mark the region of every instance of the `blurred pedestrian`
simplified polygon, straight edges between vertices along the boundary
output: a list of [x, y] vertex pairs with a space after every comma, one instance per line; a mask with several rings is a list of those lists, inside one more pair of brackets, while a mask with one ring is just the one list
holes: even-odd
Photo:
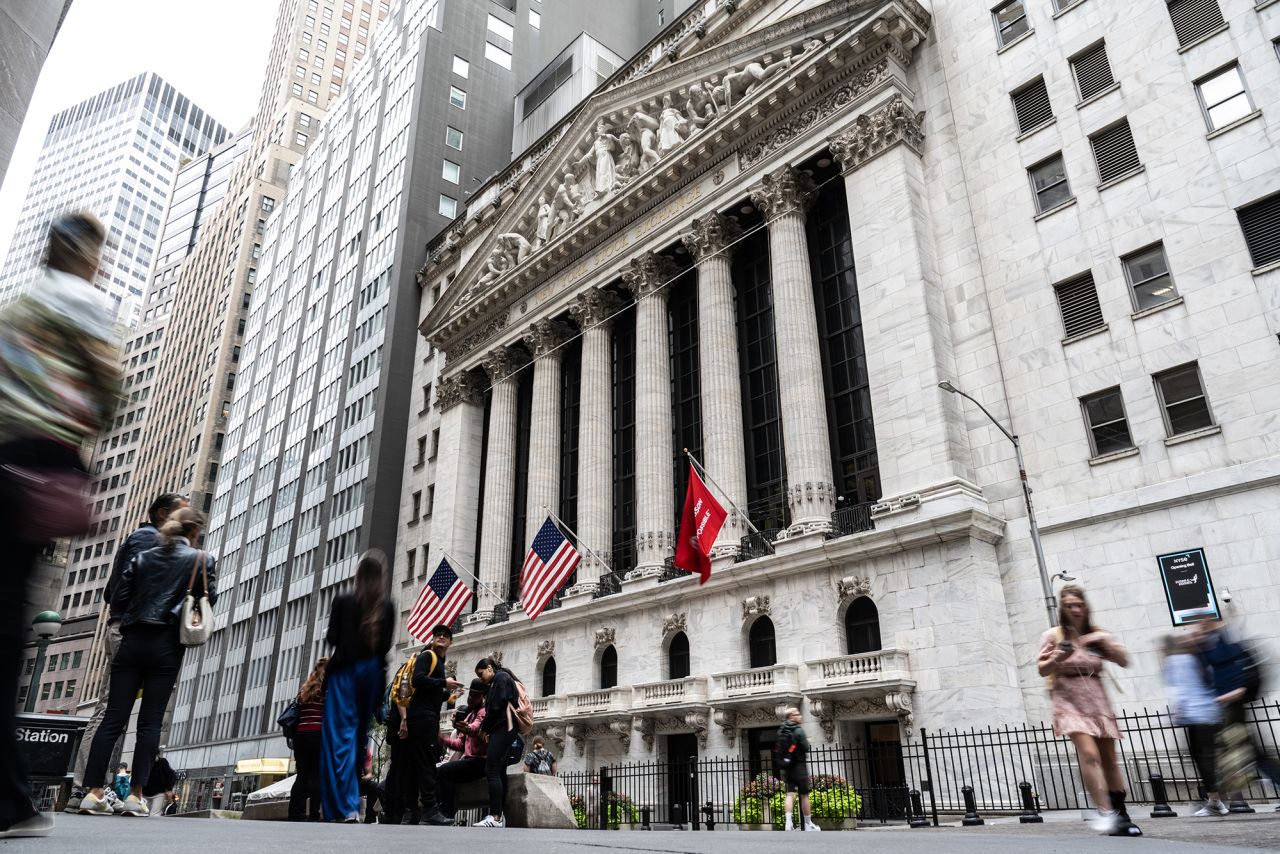
[[441, 811], [451, 820], [456, 819], [456, 794], [458, 786], [464, 783], [484, 778], [486, 774], [488, 744], [483, 728], [488, 687], [483, 680], [476, 678], [471, 682], [466, 705], [456, 710], [451, 724], [456, 735], [445, 735], [441, 737], [442, 743], [461, 755], [439, 766], [437, 774], [440, 790]]
[[[120, 614], [110, 607], [112, 591], [124, 569], [136, 555], [160, 545], [159, 528], [173, 511], [189, 506], [188, 497], [174, 492], [166, 492], [157, 497], [148, 508], [148, 520], [128, 536], [119, 547], [114, 557], [111, 572], [103, 593], [104, 598], [108, 605], [108, 618], [105, 636], [106, 664], [108, 668], [120, 642]], [[108, 696], [107, 691], [99, 691], [98, 699], [77, 751], [73, 768], [73, 780], [80, 784], [80, 788], [73, 791], [64, 811], [71, 813], [78, 812], [80, 803], [89, 784], [83, 777], [90, 747], [106, 711]]]
[[1128, 661], [1127, 650], [1113, 635], [1093, 625], [1083, 588], [1068, 584], [1059, 593], [1059, 625], [1043, 634], [1038, 661], [1039, 674], [1049, 680], [1054, 734], [1069, 736], [1075, 746], [1082, 780], [1097, 809], [1092, 827], [1102, 833], [1126, 833], [1131, 825], [1125, 805], [1125, 782], [1116, 759], [1116, 740], [1122, 737], [1102, 679], [1106, 660], [1126, 668]]
[[324, 820], [358, 823], [360, 819], [360, 777], [368, 739], [369, 725], [386, 685], [385, 660], [393, 639], [395, 620], [394, 609], [389, 599], [384, 554], [377, 550], [370, 550], [361, 558], [355, 573], [355, 592], [338, 595], [331, 606], [326, 641], [333, 649], [327, 665], [320, 765], [322, 812]]
[[177, 774], [164, 756], [164, 746], [158, 752], [148, 780], [142, 790], [142, 794], [146, 802], [149, 817], [161, 817], [166, 814], [167, 807], [176, 797], [174, 793], [177, 783]]
[[488, 827], [505, 827], [505, 802], [507, 787], [507, 768], [509, 755], [519, 735], [515, 714], [519, 704], [519, 691], [514, 674], [492, 658], [483, 658], [476, 664], [475, 673], [488, 687], [485, 716], [480, 728], [488, 735], [485, 775], [487, 780], [489, 797], [487, 814], [477, 825]]
[[802, 713], [798, 707], [792, 706], [785, 710], [784, 719], [775, 736], [774, 755], [775, 766], [785, 786], [785, 831], [794, 830], [793, 811], [798, 794], [803, 831], [818, 831], [822, 830], [812, 821], [810, 800], [811, 780], [806, 760], [811, 747], [802, 726]]
[[6, 595], [0, 598], [0, 833], [6, 838], [50, 835], [53, 821], [37, 812], [16, 741], [14, 715], [27, 626], [24, 616], [26, 592], [41, 553], [54, 539], [82, 534], [89, 524], [89, 509], [82, 491], [88, 479], [78, 449], [102, 431], [118, 403], [119, 378], [109, 319], [111, 313], [100, 291], [91, 286], [98, 270], [106, 230], [93, 214], [75, 213], [59, 216], [51, 225], [46, 254], [36, 282], [23, 295], [0, 311], [0, 560], [4, 560]]
[[1261, 749], [1250, 727], [1246, 722], [1247, 705], [1259, 697], [1262, 685], [1262, 662], [1247, 645], [1232, 637], [1222, 620], [1211, 620], [1197, 624], [1197, 644], [1202, 659], [1210, 669], [1212, 690], [1223, 714], [1223, 726], [1219, 737], [1224, 747], [1222, 759], [1219, 770], [1223, 788], [1233, 792], [1240, 784], [1228, 785], [1232, 780], [1238, 781], [1250, 775], [1247, 769], [1251, 759], [1256, 771], [1267, 777], [1280, 790], [1280, 764]]
[[1219, 797], [1216, 769], [1217, 738], [1222, 716], [1221, 710], [1207, 680], [1206, 669], [1196, 654], [1195, 640], [1185, 633], [1170, 633], [1164, 640], [1164, 676], [1174, 723], [1184, 727], [1192, 759], [1201, 781], [1203, 804], [1193, 815], [1201, 817], [1227, 814], [1228, 810]]
[[[137, 816], [149, 815], [141, 794], [148, 782], [158, 748], [164, 715], [186, 652], [180, 640], [179, 612], [189, 591], [198, 599], [207, 597], [211, 605], [217, 603], [216, 559], [196, 548], [206, 523], [203, 514], [190, 507], [173, 512], [160, 529], [163, 545], [137, 555], [123, 571], [113, 591], [112, 603], [121, 613], [121, 644], [111, 665], [107, 711], [92, 743], [84, 779], [91, 783], [102, 779], [115, 744], [127, 725], [136, 697], [141, 693], [132, 777], [124, 800], [122, 814]], [[100, 787], [91, 787], [81, 802], [79, 814], [104, 815], [112, 813]]]
[[558, 765], [555, 755], [546, 748], [544, 739], [540, 736], [536, 736], [532, 742], [532, 750], [524, 757], [523, 762], [529, 773], [551, 776], [556, 776], [558, 772]]
[[289, 821], [319, 821], [321, 812], [320, 762], [323, 718], [325, 674], [329, 659], [321, 656], [296, 697], [299, 716], [293, 742], [296, 775], [290, 794], [288, 817]]

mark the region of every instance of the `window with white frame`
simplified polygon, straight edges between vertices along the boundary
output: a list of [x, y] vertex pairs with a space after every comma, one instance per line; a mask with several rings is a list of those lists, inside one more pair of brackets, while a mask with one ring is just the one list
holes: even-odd
[[469, 75], [469, 61], [455, 55], [452, 62], [452, 69], [453, 73], [466, 79]]
[[439, 198], [438, 211], [441, 215], [451, 218], [456, 217], [457, 205], [457, 200], [442, 193]]
[[447, 181], [458, 184], [460, 180], [460, 165], [447, 159], [443, 161], [442, 176]]
[[1163, 411], [1168, 436], [1172, 437], [1214, 426], [1214, 421], [1204, 390], [1197, 363], [1193, 362], [1156, 374], [1153, 378]]
[[1030, 26], [1026, 16], [1025, 4], [1020, 0], [1008, 0], [992, 9], [992, 15], [997, 34], [998, 42], [1001, 47], [1008, 45], [1021, 36], [1030, 31]]
[[1119, 387], [1114, 387], [1083, 397], [1080, 401], [1089, 436], [1091, 456], [1095, 458], [1123, 451], [1134, 447]]
[[1254, 108], [1239, 65], [1234, 63], [1196, 81], [1196, 90], [1209, 131], [1217, 130], [1251, 114]]
[[1072, 198], [1065, 168], [1065, 162], [1060, 152], [1028, 168], [1028, 174], [1036, 201], [1037, 213], [1043, 213], [1064, 204]]
[[452, 106], [462, 109], [466, 109], [467, 92], [455, 86], [450, 86], [450, 91], [449, 100]]
[[1122, 257], [1121, 260], [1133, 299], [1134, 308], [1139, 311], [1166, 303], [1178, 298], [1178, 293], [1170, 273], [1164, 248], [1162, 242]]
[[446, 145], [457, 150], [462, 150], [464, 134], [459, 130], [451, 126], [447, 126], [446, 131]]

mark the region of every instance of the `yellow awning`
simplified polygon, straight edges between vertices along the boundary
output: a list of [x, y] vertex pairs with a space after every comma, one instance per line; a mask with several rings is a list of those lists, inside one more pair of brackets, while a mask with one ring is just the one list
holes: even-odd
[[235, 766], [235, 774], [279, 774], [286, 775], [290, 773], [290, 758], [257, 758], [238, 761]]

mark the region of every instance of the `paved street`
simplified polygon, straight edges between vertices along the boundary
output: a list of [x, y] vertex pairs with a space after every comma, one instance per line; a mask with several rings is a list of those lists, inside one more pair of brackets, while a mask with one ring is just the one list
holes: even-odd
[[[479, 843], [486, 849], [500, 840], [535, 852], [649, 851], [679, 854], [763, 854], [783, 850], [783, 838], [776, 833], [714, 832], [614, 832], [448, 829], [272, 823], [187, 819], [134, 820], [58, 815], [55, 837], [47, 840], [14, 840], [3, 842], [3, 852], [96, 851], [128, 851], [137, 854], [167, 854], [175, 850], [221, 850], [243, 854], [305, 851], [309, 854], [351, 854], [355, 850], [419, 850], [430, 839], [439, 850], [461, 850]], [[1144, 821], [1147, 837], [1132, 840], [1095, 837], [1075, 819], [1060, 815], [1039, 827], [1021, 827], [1014, 822], [969, 829], [946, 827], [926, 830], [874, 829], [851, 834], [833, 832], [787, 839], [787, 850], [799, 845], [816, 852], [893, 852], [897, 854], [991, 854], [998, 851], [1026, 854], [1110, 854], [1114, 852], [1223, 852], [1247, 849], [1280, 850], [1280, 815], [1269, 813], [1226, 819]], [[1217, 837], [1231, 844], [1210, 844]]]

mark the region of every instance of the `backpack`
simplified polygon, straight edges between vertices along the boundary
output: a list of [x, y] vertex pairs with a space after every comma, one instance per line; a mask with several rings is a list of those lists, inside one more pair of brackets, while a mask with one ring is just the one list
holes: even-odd
[[[375, 714], [375, 720], [385, 725], [390, 718], [393, 704], [407, 710], [415, 693], [412, 682], [413, 674], [419, 654], [412, 654], [397, 670], [385, 689], [382, 704]], [[433, 673], [438, 665], [438, 658], [433, 651], [427, 649], [425, 653], [431, 656], [431, 665], [427, 674]], [[402, 713], [402, 719], [406, 716]]]
[[300, 707], [296, 699], [291, 700], [277, 718], [277, 723], [287, 741], [292, 742], [295, 738], [300, 720]]
[[508, 724], [523, 736], [531, 733], [533, 728], [534, 720], [531, 702], [526, 689], [522, 682], [514, 679], [518, 696], [517, 703], [513, 706], [508, 706]]
[[773, 768], [775, 777], [781, 777], [782, 772], [790, 769], [796, 759], [800, 758], [797, 752], [799, 747], [794, 738], [794, 728], [783, 725], [778, 728], [773, 747]]

